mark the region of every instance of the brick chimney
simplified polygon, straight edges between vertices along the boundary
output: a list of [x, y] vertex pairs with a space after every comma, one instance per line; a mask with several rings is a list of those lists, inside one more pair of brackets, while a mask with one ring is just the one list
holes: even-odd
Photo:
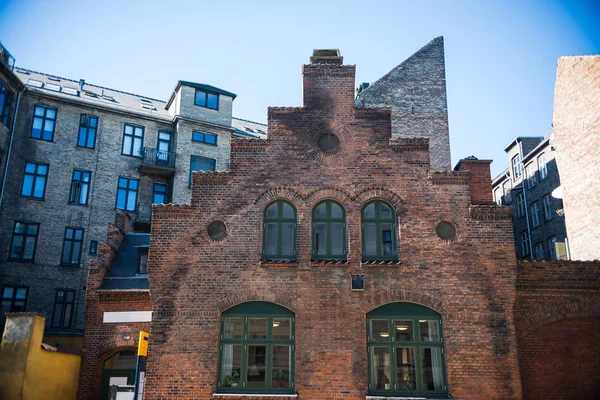
[[310, 60], [310, 64], [303, 66], [303, 102], [305, 108], [317, 108], [342, 111], [351, 109], [354, 105], [355, 66], [346, 66], [342, 65], [343, 59], [338, 49], [315, 49]]
[[490, 169], [491, 160], [480, 160], [473, 156], [471, 156], [464, 159], [459, 160], [454, 170], [459, 171], [468, 172], [470, 177], [469, 183], [471, 198], [471, 204], [477, 205], [488, 204], [493, 204], [492, 183]]

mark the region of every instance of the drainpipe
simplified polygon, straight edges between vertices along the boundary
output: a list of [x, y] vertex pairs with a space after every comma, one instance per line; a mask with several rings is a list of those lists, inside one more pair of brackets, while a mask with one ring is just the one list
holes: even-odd
[[7, 155], [7, 159], [5, 169], [2, 185], [0, 192], [0, 207], [2, 204], [3, 196], [7, 178], [10, 159], [15, 131], [20, 101], [21, 95], [25, 88], [18, 92], [17, 96], [17, 100], [15, 110], [15, 112], [12, 123], [11, 134]]
[[525, 180], [525, 166], [523, 162], [524, 155], [521, 141], [519, 141], [520, 160], [522, 185], [523, 189], [525, 208], [525, 212], [528, 238], [530, 255], [530, 259], [534, 260], [531, 232], [529, 216], [529, 205], [527, 199], [526, 187]]

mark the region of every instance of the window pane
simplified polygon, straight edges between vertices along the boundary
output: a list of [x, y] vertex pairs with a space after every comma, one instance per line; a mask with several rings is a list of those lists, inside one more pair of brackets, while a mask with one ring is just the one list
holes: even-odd
[[326, 217], [326, 203], [321, 203], [315, 210], [315, 214], [314, 212], [315, 217], [319, 217], [324, 218]]
[[125, 133], [128, 135], [132, 135], [133, 133], [133, 126], [127, 125], [125, 125]]
[[419, 320], [420, 335], [422, 341], [440, 341], [439, 328], [439, 321], [435, 320]]
[[287, 203], [283, 203], [283, 209], [282, 218], [286, 219], [290, 219], [294, 218], [294, 211], [292, 207]]
[[287, 318], [273, 318], [273, 339], [291, 339], [291, 319]]
[[72, 239], [73, 237], [74, 230], [72, 229], [66, 229], [65, 236], [68, 239]]
[[376, 224], [363, 224], [364, 244], [364, 255], [369, 256], [377, 256]]
[[282, 255], [289, 256], [293, 255], [295, 250], [294, 223], [282, 223]]
[[95, 139], [96, 129], [88, 129], [88, 136], [86, 146], [89, 148], [94, 148]]
[[276, 203], [272, 203], [267, 209], [266, 214], [266, 218], [271, 219], [276, 219], [278, 214], [277, 213], [278, 204]]
[[35, 238], [33, 237], [27, 237], [25, 241], [25, 247], [23, 253], [23, 259], [29, 259], [27, 260], [33, 259], [33, 255], [35, 247]]
[[343, 217], [343, 212], [341, 207], [336, 203], [331, 203], [331, 218], [335, 219], [339, 219]]
[[315, 252], [316, 255], [326, 255], [326, 223], [315, 223]]
[[78, 201], [79, 204], [86, 204], [87, 202], [88, 189], [89, 185], [87, 184], [82, 184], [80, 187], [80, 195]]
[[126, 209], [130, 211], [134, 211], [136, 209], [137, 197], [137, 193], [133, 191], [129, 191], [129, 195], [127, 201], [127, 205]]
[[220, 381], [222, 387], [238, 387], [240, 381], [240, 377], [242, 361], [242, 345], [231, 345], [227, 344], [223, 346], [223, 350], [221, 358], [221, 374]]
[[413, 341], [413, 336], [412, 321], [395, 321], [395, 335], [396, 341]]
[[78, 240], [82, 240], [83, 236], [83, 230], [81, 229], [76, 229], [75, 231], [74, 229], [75, 235], [75, 239]]
[[375, 203], [371, 203], [364, 209], [363, 214], [363, 218], [374, 219], [375, 217]]
[[122, 189], [120, 189], [118, 190], [117, 201], [117, 208], [119, 209], [123, 209], [125, 208], [126, 190]]
[[43, 116], [44, 114], [44, 107], [36, 106], [35, 109], [35, 115], [38, 116]]
[[216, 135], [207, 134], [206, 136], [205, 134], [205, 142], [209, 144], [216, 144]]
[[12, 242], [10, 257], [13, 258], [21, 258], [21, 254], [23, 246], [23, 236], [14, 236], [13, 239], [13, 244]]
[[383, 204], [381, 204], [380, 217], [382, 219], [390, 219], [392, 218], [392, 214], [391, 210], [387, 205]]
[[92, 127], [97, 127], [97, 118], [93, 117], [90, 117], [89, 120], [89, 126]]
[[137, 137], [135, 137], [133, 143], [132, 155], [141, 155], [142, 149], [142, 139]]
[[119, 188], [127, 188], [127, 186], [128, 180], [124, 178], [119, 178], [118, 184]]
[[344, 246], [343, 239], [344, 227], [342, 223], [331, 223], [331, 252], [333, 256], [340, 256], [344, 255]]
[[47, 165], [38, 164], [38, 174], [41, 175], [47, 175], [47, 169], [48, 169]]
[[375, 341], [390, 341], [389, 335], [389, 331], [388, 320], [370, 320], [371, 329], [370, 336], [370, 340]]
[[248, 337], [250, 339], [266, 339], [267, 333], [267, 318], [249, 318]]
[[38, 176], [36, 180], [35, 185], [33, 196], [33, 197], [38, 198], [43, 198], [44, 194], [44, 190], [46, 181], [45, 177]]
[[247, 380], [247, 384], [248, 388], [264, 388], [266, 381], [266, 346], [260, 346], [248, 345], [248, 357]]
[[382, 255], [386, 256], [390, 256], [393, 255], [392, 242], [392, 225], [387, 224], [383, 224], [382, 227]]
[[214, 109], [217, 109], [218, 107], [218, 95], [217, 95], [209, 93], [207, 95], [207, 107]]
[[128, 182], [130, 190], [131, 189], [137, 189], [138, 185], [138, 181], [134, 179], [130, 179]]
[[131, 155], [132, 154], [131, 150], [132, 142], [132, 137], [130, 136], [124, 136], [123, 146], [122, 149], [122, 153], [127, 155]]
[[290, 346], [273, 346], [272, 375], [272, 384], [273, 388], [288, 388], [290, 384], [291, 351]]
[[62, 256], [61, 261], [62, 264], [69, 264], [70, 262], [70, 258], [72, 242], [70, 241], [65, 241], [64, 243]]
[[3, 290], [3, 296], [1, 297], [5, 298], [12, 299], [14, 292], [14, 288], [10, 287], [5, 287]]
[[29, 173], [35, 173], [36, 165], [37, 164], [31, 163], [26, 163], [26, 166], [25, 171]]
[[422, 375], [424, 390], [433, 391], [443, 391], [442, 356], [441, 348], [421, 348], [421, 353], [423, 372], [423, 377]]
[[56, 303], [54, 307], [54, 311], [52, 321], [52, 327], [60, 327], [61, 322], [62, 318], [62, 303]]
[[277, 255], [277, 223], [271, 223], [266, 225], [265, 242], [265, 249], [267, 255]]
[[196, 95], [195, 102], [196, 105], [205, 106], [206, 106], [206, 93], [201, 91], [196, 91]]
[[46, 117], [50, 119], [55, 119], [56, 114], [56, 110], [52, 109], [47, 109], [46, 112]]
[[400, 347], [396, 348], [397, 356], [397, 368], [398, 390], [416, 390], [415, 373], [415, 369], [414, 348], [403, 348]]
[[30, 224], [32, 225], [27, 225], [27, 234], [32, 235], [33, 235], [37, 234], [38, 226], [37, 224]]
[[69, 291], [66, 293], [67, 295], [66, 301], [69, 302], [73, 302], [74, 298], [74, 291]]
[[242, 338], [243, 334], [243, 318], [224, 318], [224, 329], [223, 338], [226, 339]]
[[18, 299], [26, 299], [27, 289], [23, 288], [18, 288], [16, 292], [16, 294], [15, 298]]
[[54, 129], [54, 121], [52, 121], [46, 120], [44, 126], [43, 139], [46, 140], [52, 140], [52, 133]]
[[79, 260], [81, 249], [81, 242], [74, 242], [73, 245], [73, 250], [71, 258], [71, 264], [79, 264]]
[[72, 310], [72, 304], [66, 304], [65, 307], [64, 313], [64, 317], [62, 323], [63, 324], [62, 326], [66, 328], [70, 327], [71, 314]]
[[164, 204], [165, 202], [165, 195], [160, 193], [154, 193], [153, 200], [152, 204]]
[[140, 127], [135, 127], [134, 134], [137, 137], [142, 137], [143, 135], [143, 129]]
[[30, 196], [32, 195], [33, 187], [33, 176], [31, 175], [24, 175], [23, 185], [21, 193], [21, 195], [26, 196]]
[[41, 138], [41, 133], [43, 122], [44, 121], [40, 118], [34, 118], [32, 128], [31, 137], [36, 138]]
[[376, 390], [391, 390], [390, 377], [391, 379], [390, 366], [390, 351], [388, 347], [371, 347], [371, 369], [372, 367], [371, 376], [372, 381], [371, 383], [371, 387]]

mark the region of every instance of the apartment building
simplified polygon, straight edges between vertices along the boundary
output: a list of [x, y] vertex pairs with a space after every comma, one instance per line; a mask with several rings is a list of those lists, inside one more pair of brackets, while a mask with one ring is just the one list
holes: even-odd
[[518, 258], [525, 259], [545, 260], [568, 259], [567, 239], [562, 199], [558, 197], [556, 190], [561, 186], [556, 160], [556, 153], [553, 142], [553, 133], [551, 132], [543, 137], [516, 137], [505, 149], [507, 156], [508, 168], [493, 179], [492, 184], [494, 201], [499, 205], [511, 206], [512, 212], [515, 246]]
[[2, 112], [0, 127], [0, 176], [3, 182], [0, 215], [0, 293], [2, 297], [2, 315], [9, 311], [35, 311], [47, 316], [47, 336], [58, 336], [51, 344], [58, 342], [76, 347], [68, 338], [81, 336], [84, 328], [85, 294], [89, 260], [97, 256], [98, 244], [107, 240], [107, 225], [114, 222], [116, 210], [124, 210], [131, 218], [133, 231], [149, 233], [152, 217], [151, 204], [190, 201], [192, 171], [226, 171], [229, 167], [230, 140], [232, 136], [259, 138], [266, 136], [266, 125], [231, 117], [235, 93], [209, 85], [179, 80], [167, 101], [147, 97], [88, 83], [84, 79], [75, 80], [15, 67], [13, 57], [2, 47], [4, 57], [0, 63], [0, 101]]

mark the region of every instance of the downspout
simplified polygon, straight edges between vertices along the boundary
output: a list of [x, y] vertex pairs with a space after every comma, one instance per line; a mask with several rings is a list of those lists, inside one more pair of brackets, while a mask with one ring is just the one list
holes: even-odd
[[2, 185], [0, 192], [0, 206], [1, 208], [3, 198], [4, 190], [6, 183], [8, 172], [10, 160], [16, 125], [19, 107], [21, 95], [25, 88], [24, 88], [18, 92], [17, 96], [17, 100], [15, 110], [15, 112], [12, 123], [11, 134], [7, 156], [7, 160], [6, 162]]
[[534, 260], [532, 241], [530, 224], [529, 215], [529, 205], [527, 199], [525, 179], [525, 166], [523, 162], [524, 154], [523, 155], [522, 142], [519, 140], [520, 160], [522, 185], [523, 189], [525, 208], [525, 212], [528, 238], [530, 254], [530, 259]]

